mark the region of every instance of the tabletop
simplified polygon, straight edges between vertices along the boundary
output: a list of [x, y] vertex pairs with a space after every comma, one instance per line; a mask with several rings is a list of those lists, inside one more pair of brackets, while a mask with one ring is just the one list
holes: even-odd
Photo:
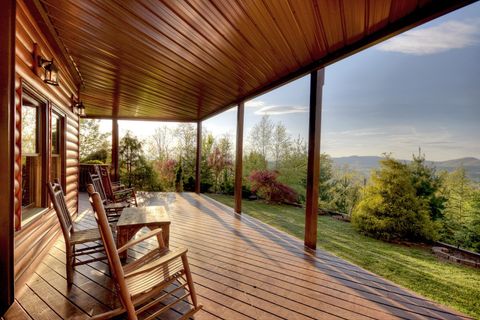
[[117, 227], [137, 225], [159, 224], [161, 223], [166, 224], [170, 224], [170, 219], [164, 207], [165, 206], [147, 206], [145, 207], [129, 207], [124, 209], [117, 223]]

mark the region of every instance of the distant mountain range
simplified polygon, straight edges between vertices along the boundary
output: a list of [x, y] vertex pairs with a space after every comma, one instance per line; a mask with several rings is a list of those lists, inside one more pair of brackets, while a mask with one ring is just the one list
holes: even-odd
[[[426, 161], [431, 166], [436, 167], [437, 171], [445, 170], [449, 172], [453, 171], [463, 165], [469, 178], [480, 183], [480, 159], [472, 157], [466, 157], [462, 158], [444, 161]], [[348, 157], [342, 157], [332, 158], [335, 165], [341, 167], [347, 165], [351, 168], [356, 170], [368, 177], [372, 169], [375, 169], [379, 167], [379, 162], [383, 157], [371, 156], [350, 156]], [[400, 160], [408, 163], [411, 160]]]

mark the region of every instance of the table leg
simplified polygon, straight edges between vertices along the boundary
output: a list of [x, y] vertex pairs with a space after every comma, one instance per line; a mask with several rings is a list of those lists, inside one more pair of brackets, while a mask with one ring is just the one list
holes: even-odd
[[162, 226], [162, 230], [163, 240], [166, 247], [169, 248], [169, 230], [170, 228], [169, 224], [167, 224]]
[[[121, 248], [124, 245], [128, 242], [128, 230], [122, 229], [118, 229], [117, 232], [117, 249]], [[120, 258], [122, 261], [126, 261], [127, 257], [127, 251], [125, 251], [119, 254]]]

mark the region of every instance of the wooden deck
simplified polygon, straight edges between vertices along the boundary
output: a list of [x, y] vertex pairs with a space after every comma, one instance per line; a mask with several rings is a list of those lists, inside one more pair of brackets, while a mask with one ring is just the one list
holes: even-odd
[[[165, 205], [172, 219], [170, 238], [170, 247], [184, 246], [189, 248], [189, 258], [200, 302], [204, 305], [204, 309], [196, 314], [195, 319], [426, 319], [462, 319], [466, 317], [431, 302], [345, 261], [320, 250], [313, 254], [306, 252], [301, 241], [245, 215], [241, 216], [233, 214], [233, 210], [207, 197], [189, 193], [149, 193], [142, 196], [143, 204]], [[64, 243], [61, 236], [17, 297], [15, 304], [6, 315], [4, 319], [84, 319], [115, 306], [116, 301], [107, 266], [103, 261], [77, 267], [74, 277], [74, 285], [69, 289], [66, 284]], [[79, 225], [87, 229], [95, 226], [90, 205], [82, 193], [80, 204]], [[186, 308], [179, 305], [163, 318], [177, 319]], [[154, 244], [145, 244], [128, 252], [132, 257]]]

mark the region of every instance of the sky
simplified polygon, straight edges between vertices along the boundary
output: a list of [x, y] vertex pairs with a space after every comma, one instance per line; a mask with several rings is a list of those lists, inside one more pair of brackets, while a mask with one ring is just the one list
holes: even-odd
[[[336, 157], [356, 155], [363, 156], [379, 156], [386, 152], [400, 159], [408, 159], [421, 148], [428, 160], [440, 161], [465, 157], [480, 157], [480, 3], [476, 3], [409, 31], [329, 66], [325, 70], [325, 84], [323, 88], [322, 135], [322, 151]], [[247, 140], [250, 129], [266, 114], [275, 122], [282, 122], [293, 137], [301, 136], [306, 139], [308, 127], [309, 75], [247, 102], [245, 112], [245, 136]], [[225, 134], [235, 137], [236, 107], [204, 122], [203, 126], [217, 136]], [[124, 121], [119, 123], [121, 133], [129, 129], [143, 139], [151, 135], [156, 127], [164, 124], [152, 122]], [[108, 122], [102, 128], [110, 130]]]

